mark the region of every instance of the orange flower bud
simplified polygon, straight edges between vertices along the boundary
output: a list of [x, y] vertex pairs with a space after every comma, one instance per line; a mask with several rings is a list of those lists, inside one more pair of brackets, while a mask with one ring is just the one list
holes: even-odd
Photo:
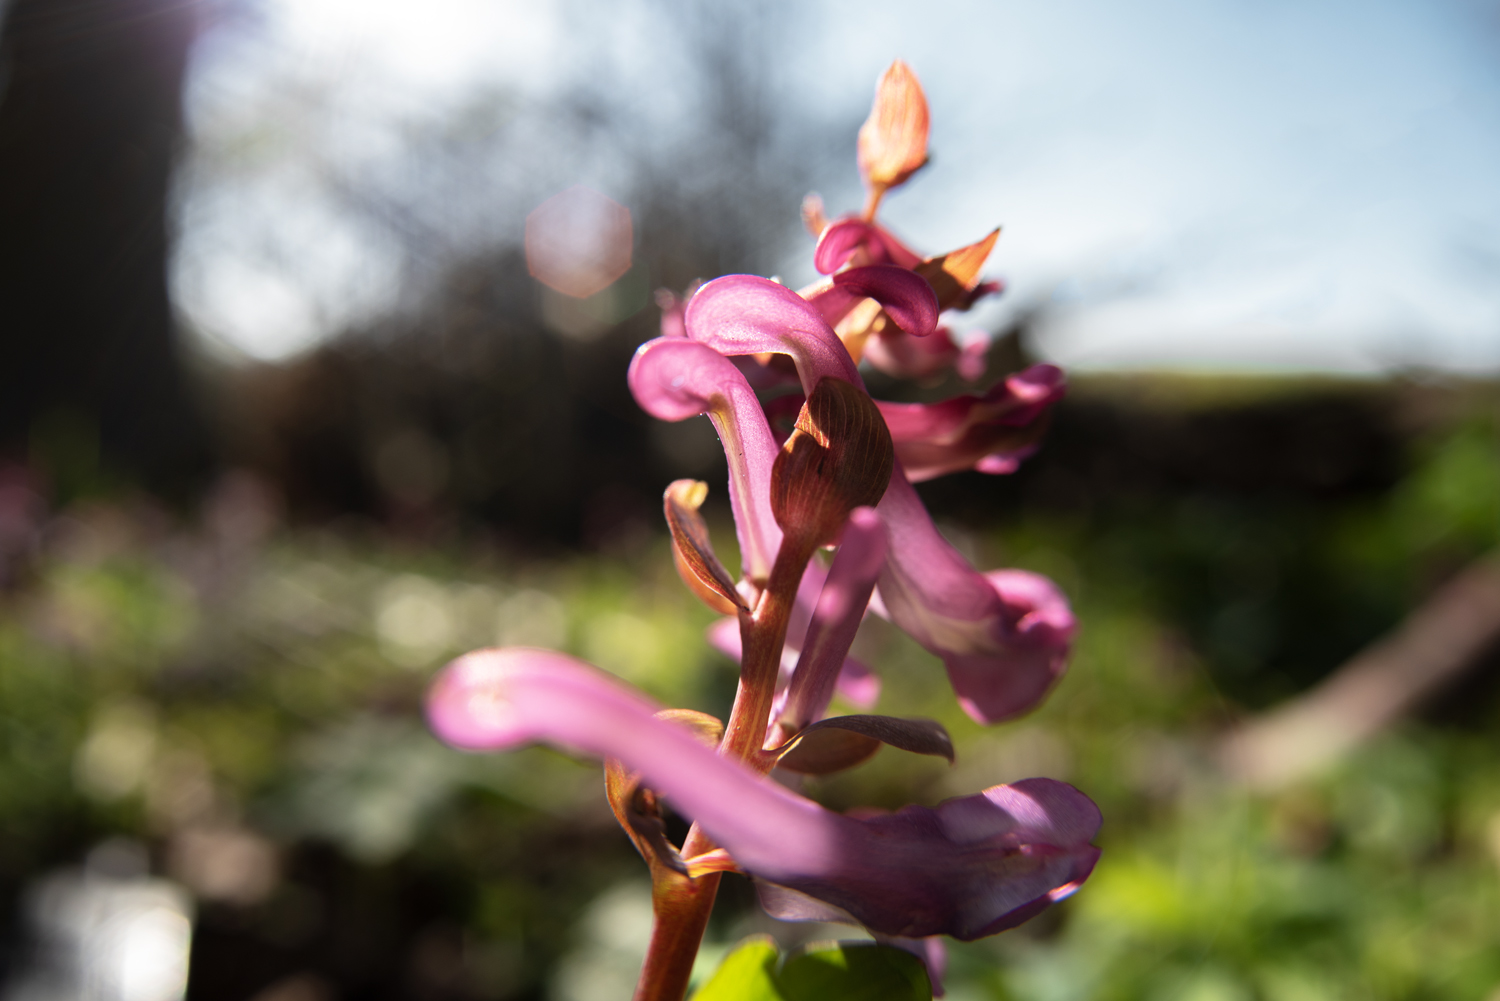
[[873, 189], [881, 190], [901, 184], [927, 162], [927, 147], [929, 132], [929, 113], [926, 99], [917, 77], [904, 62], [896, 60], [880, 79], [871, 113], [858, 134], [858, 164], [867, 184]]

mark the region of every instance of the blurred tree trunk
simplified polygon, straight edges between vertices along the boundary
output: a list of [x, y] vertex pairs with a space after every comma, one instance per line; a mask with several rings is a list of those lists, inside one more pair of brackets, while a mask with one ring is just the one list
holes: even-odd
[[169, 176], [182, 131], [181, 94], [187, 51], [195, 33], [199, 10], [195, 0], [11, 0], [0, 36], [0, 371], [0, 450], [13, 459], [28, 455], [55, 479], [97, 478], [100, 471], [157, 488], [180, 488], [206, 472], [209, 454], [205, 427], [191, 400], [175, 341], [167, 290], [167, 197]]

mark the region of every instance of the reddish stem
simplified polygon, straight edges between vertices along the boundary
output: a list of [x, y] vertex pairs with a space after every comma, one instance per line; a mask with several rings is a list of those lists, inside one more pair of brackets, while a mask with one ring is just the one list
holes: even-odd
[[720, 748], [721, 755], [745, 761], [764, 772], [761, 751], [764, 744], [790, 616], [801, 579], [815, 547], [787, 533], [784, 537], [765, 590], [753, 614], [741, 614], [740, 621], [743, 653], [738, 691]]
[[711, 912], [721, 877], [721, 873], [712, 873], [695, 879], [673, 879], [667, 887], [657, 887], [653, 894], [654, 921], [651, 939], [633, 1001], [681, 1001], [686, 995], [692, 970]]
[[[815, 547], [785, 535], [768, 582], [754, 613], [740, 613], [743, 653], [738, 691], [719, 750], [721, 755], [738, 759], [761, 772], [769, 771], [773, 759], [762, 753], [789, 620], [801, 579]], [[665, 873], [653, 888], [654, 930], [633, 1001], [680, 1001], [685, 996], [692, 969], [713, 905], [721, 874], [715, 873], [688, 880], [675, 873]], [[695, 823], [683, 844], [681, 856], [690, 858], [716, 847]]]

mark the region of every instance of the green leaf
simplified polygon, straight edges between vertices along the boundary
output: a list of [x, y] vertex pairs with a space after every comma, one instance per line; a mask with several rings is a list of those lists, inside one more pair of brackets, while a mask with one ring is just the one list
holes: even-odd
[[774, 978], [780, 950], [769, 936], [759, 935], [748, 938], [726, 956], [714, 974], [693, 997], [693, 1001], [783, 1001]]
[[924, 965], [918, 958], [900, 949], [864, 941], [814, 943], [780, 958], [775, 942], [764, 936], [755, 936], [745, 941], [726, 957], [711, 979], [694, 996], [693, 1001], [932, 1001], [931, 985]]
[[846, 941], [813, 943], [787, 956], [776, 978], [784, 1001], [819, 1001], [825, 999], [844, 1001], [931, 1001], [932, 993], [928, 974], [922, 961], [907, 951], [872, 942]]

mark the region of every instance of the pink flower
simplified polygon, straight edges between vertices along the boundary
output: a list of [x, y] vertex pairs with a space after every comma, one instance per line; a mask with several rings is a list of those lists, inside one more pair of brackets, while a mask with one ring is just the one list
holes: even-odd
[[[888, 617], [943, 660], [964, 711], [983, 723], [1022, 714], [1041, 700], [1064, 671], [1075, 624], [1064, 597], [1045, 579], [1013, 570], [989, 576], [977, 572], [940, 536], [899, 464], [877, 509], [889, 536], [889, 551], [877, 585]], [[772, 281], [751, 276], [731, 276], [706, 283], [690, 301], [685, 312], [686, 339], [658, 339], [641, 346], [630, 370], [630, 385], [642, 407], [660, 419], [677, 420], [707, 412], [720, 430], [730, 465], [730, 493], [744, 553], [775, 553], [767, 483], [777, 450], [764, 413], [739, 370], [717, 354], [783, 353], [791, 356], [806, 394], [823, 378], [837, 378], [863, 386], [852, 360], [815, 305]], [[1032, 443], [995, 437], [994, 428], [1025, 432], [1060, 392], [1060, 371], [1039, 365], [1007, 381], [999, 391], [934, 405], [882, 405], [899, 456], [912, 455], [921, 479], [1012, 449], [1022, 454]], [[887, 281], [890, 269], [881, 269], [868, 288], [910, 314], [923, 315], [907, 284]], [[811, 621], [813, 593], [803, 588], [788, 636], [793, 651], [809, 648], [795, 625]], [[745, 577], [759, 580], [754, 557], [746, 562]]]
[[[847, 269], [875, 266], [898, 266], [923, 279], [933, 289], [940, 311], [966, 311], [985, 295], [998, 293], [1004, 287], [998, 282], [981, 282], [980, 272], [997, 239], [998, 229], [974, 244], [937, 257], [922, 258], [881, 224], [847, 215], [820, 229], [813, 261], [819, 272], [837, 277]], [[931, 338], [889, 322], [888, 316], [873, 303], [844, 305], [836, 312], [824, 309], [824, 315], [856, 358], [862, 357], [887, 374], [907, 378], [930, 378], [953, 366], [965, 380], [975, 381], [984, 373], [988, 336], [974, 337], [967, 346], [956, 342], [947, 326], [937, 326]], [[825, 283], [817, 283], [802, 292], [814, 302]], [[821, 216], [821, 206], [812, 214]]]
[[[986, 368], [983, 344], [961, 345], [939, 321], [944, 310], [963, 310], [1000, 287], [979, 278], [998, 233], [941, 257], [923, 259], [874, 220], [881, 198], [927, 163], [928, 109], [918, 80], [898, 61], [882, 77], [870, 118], [860, 131], [858, 162], [871, 195], [862, 216], [828, 224], [815, 197], [804, 203], [804, 216], [819, 237], [814, 262], [827, 277], [798, 294], [762, 277], [727, 275], [678, 298], [662, 292], [662, 336], [639, 347], [627, 373], [633, 395], [647, 412], [671, 422], [707, 414], [723, 443], [742, 566], [737, 578], [719, 560], [701, 510], [709, 485], [685, 478], [668, 485], [662, 499], [677, 571], [693, 593], [727, 618], [711, 630], [714, 643], [741, 661], [738, 690], [727, 722], [685, 709], [661, 709], [607, 675], [560, 653], [523, 649], [480, 650], [447, 665], [428, 696], [429, 721], [441, 737], [462, 748], [499, 750], [538, 740], [606, 759], [606, 789], [612, 811], [651, 868], [655, 925], [636, 997], [672, 1001], [682, 998], [723, 870], [755, 877], [767, 911], [781, 918], [850, 920], [923, 957], [939, 980], [944, 961], [938, 934], [972, 940], [1013, 926], [1076, 890], [1095, 865], [1099, 811], [1081, 792], [1048, 778], [1030, 779], [926, 807], [846, 815], [831, 812], [766, 777], [773, 769], [817, 775], [852, 767], [885, 745], [954, 760], [952, 740], [936, 721], [873, 715], [826, 715], [836, 689], [866, 709], [879, 695], [879, 683], [849, 652], [867, 613], [885, 615], [943, 661], [962, 709], [984, 724], [1022, 714], [1043, 699], [1065, 668], [1075, 622], [1065, 600], [1049, 580], [1023, 571], [978, 572], [939, 535], [911, 483], [953, 471], [1009, 472], [1033, 449], [1064, 386], [1059, 369], [1035, 365], [986, 391], [931, 404], [878, 404], [869, 397], [858, 367], [862, 358], [886, 373], [927, 378], [952, 367], [972, 381]], [[694, 822], [680, 848], [666, 837], [660, 797], [667, 797]]]
[[[894, 266], [917, 273], [933, 287], [940, 310], [968, 311], [980, 297], [1002, 291], [1001, 283], [980, 281], [980, 272], [998, 237], [998, 228], [976, 243], [937, 257], [923, 258], [875, 219], [886, 192], [900, 185], [927, 162], [929, 111], [920, 83], [907, 65], [896, 60], [879, 81], [871, 112], [859, 134], [858, 165], [869, 195], [864, 211], [829, 222], [820, 198], [810, 194], [803, 204], [803, 222], [818, 241], [813, 260], [818, 272], [831, 275], [867, 266]], [[983, 376], [989, 337], [973, 337], [964, 345], [943, 325], [930, 336], [895, 322], [873, 302], [842, 304], [824, 313], [856, 361], [865, 359], [882, 372], [899, 377], [923, 379], [939, 375], [951, 367], [970, 382]], [[816, 286], [803, 292], [817, 302]]]
[[988, 473], [1010, 473], [1037, 448], [1051, 406], [1066, 392], [1063, 372], [1055, 366], [1040, 363], [1008, 377], [983, 394], [970, 394], [934, 404], [904, 404], [876, 401], [888, 426], [909, 482], [921, 482], [947, 473], [972, 468]]
[[881, 600], [890, 619], [930, 651], [941, 657], [963, 710], [980, 723], [993, 723], [1025, 713], [1039, 703], [1064, 672], [1076, 623], [1064, 597], [1047, 578], [1024, 571], [1006, 570], [980, 574], [938, 533], [906, 478], [896, 475], [878, 508], [890, 529], [890, 553], [879, 583]]
[[[1097, 807], [1071, 786], [1048, 779], [1031, 779], [941, 803], [934, 809], [911, 805], [895, 813], [854, 818], [829, 811], [707, 747], [684, 728], [656, 717], [657, 707], [611, 677], [565, 655], [543, 650], [514, 648], [476, 651], [453, 662], [438, 676], [427, 701], [432, 728], [449, 743], [469, 749], [501, 749], [541, 741], [586, 754], [616, 758], [693, 819], [731, 856], [733, 866], [762, 880], [834, 907], [877, 933], [913, 938], [944, 933], [967, 941], [1010, 928], [1075, 891], [1094, 866], [1099, 851], [1089, 843], [1101, 823]], [[725, 868], [724, 859], [688, 859], [686, 867]]]

